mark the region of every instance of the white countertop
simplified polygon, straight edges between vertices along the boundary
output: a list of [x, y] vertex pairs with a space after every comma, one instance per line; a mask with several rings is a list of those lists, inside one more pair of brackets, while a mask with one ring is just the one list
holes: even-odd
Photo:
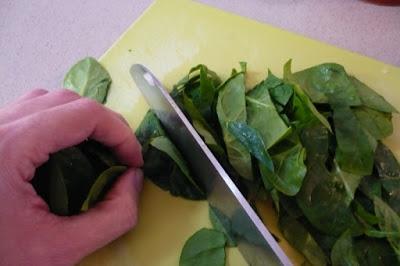
[[[33, 88], [44, 88], [51, 89], [60, 87], [64, 75], [71, 65], [81, 58], [89, 55], [96, 57], [100, 57], [124, 31], [151, 4], [152, 0], [120, 0], [116, 1], [100, 0], [81, 1], [77, 0], [62, 1], [58, 0], [0, 0], [0, 106]], [[197, 0], [203, 3], [269, 24], [377, 59], [400, 67], [400, 6], [390, 7], [372, 5], [359, 0]]]

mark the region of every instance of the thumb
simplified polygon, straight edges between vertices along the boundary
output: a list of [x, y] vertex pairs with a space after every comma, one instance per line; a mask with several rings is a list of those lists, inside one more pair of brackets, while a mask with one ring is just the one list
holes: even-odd
[[98, 203], [96, 207], [83, 214], [71, 217], [63, 218], [58, 229], [65, 254], [69, 254], [71, 258], [75, 258], [77, 262], [86, 255], [107, 244], [114, 240], [136, 225], [138, 216], [138, 201], [143, 182], [143, 175], [141, 170], [131, 168], [126, 171], [117, 181], [108, 193], [103, 201]]

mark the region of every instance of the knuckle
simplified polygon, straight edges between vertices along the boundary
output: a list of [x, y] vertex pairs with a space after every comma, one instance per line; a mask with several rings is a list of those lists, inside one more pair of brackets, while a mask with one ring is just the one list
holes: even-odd
[[32, 90], [27, 94], [29, 94], [33, 96], [37, 96], [42, 95], [48, 93], [48, 91], [44, 89], [40, 88], [37, 88]]
[[79, 98], [80, 96], [75, 92], [71, 90], [67, 89], [61, 89], [53, 92], [53, 94], [55, 97], [66, 98]]
[[95, 101], [91, 99], [87, 98], [83, 98], [79, 100], [81, 107], [91, 112], [95, 113], [103, 111], [103, 109], [101, 105]]

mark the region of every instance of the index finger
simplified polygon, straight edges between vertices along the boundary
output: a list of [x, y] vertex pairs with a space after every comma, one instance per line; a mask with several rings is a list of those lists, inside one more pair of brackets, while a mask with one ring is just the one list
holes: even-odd
[[[47, 161], [50, 154], [65, 148], [76, 145], [89, 138], [95, 139], [112, 149], [121, 162], [131, 167], [141, 167], [143, 163], [141, 152], [141, 147], [131, 129], [117, 116], [113, 113], [94, 101], [84, 98], [62, 105], [41, 111], [26, 117], [17, 121], [18, 126], [14, 136], [19, 136], [18, 141], [14, 141], [14, 152], [23, 151], [22, 156], [28, 156], [27, 160], [32, 162], [32, 164], [35, 168]], [[23, 169], [28, 181], [32, 176], [35, 169]]]

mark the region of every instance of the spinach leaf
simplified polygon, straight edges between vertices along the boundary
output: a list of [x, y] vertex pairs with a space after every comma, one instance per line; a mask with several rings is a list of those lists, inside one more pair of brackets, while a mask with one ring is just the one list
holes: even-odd
[[157, 137], [162, 136], [166, 136], [166, 134], [163, 128], [162, 127], [160, 122], [153, 111], [148, 111], [139, 126], [135, 132], [135, 134], [137, 138], [141, 144], [144, 152], [146, 151], [147, 146], [151, 139]]
[[304, 89], [314, 103], [325, 103], [342, 104], [348, 106], [361, 106], [361, 101], [358, 92], [351, 79], [347, 74], [343, 66], [332, 63], [325, 63], [292, 74], [289, 78], [290, 81], [297, 84]]
[[269, 71], [268, 72], [268, 76], [266, 80], [265, 81], [266, 87], [267, 85], [272, 99], [276, 102], [283, 106], [286, 106], [294, 93], [294, 89], [292, 84], [285, 83], [280, 79], [275, 76]]
[[74, 65], [68, 72], [65, 77], [63, 85], [65, 88], [69, 88], [77, 92], [79, 95], [93, 99], [100, 103], [104, 103], [111, 83], [111, 77], [103, 66], [95, 59], [91, 57], [88, 57], [81, 60]]
[[248, 124], [259, 132], [261, 136], [266, 147], [268, 148], [272, 146], [285, 136], [290, 130], [278, 113], [276, 109], [274, 104], [271, 99], [266, 81], [263, 81], [252, 90], [248, 93], [246, 98], [247, 104]]
[[354, 247], [360, 265], [382, 266], [393, 265], [399, 265], [399, 263], [389, 244], [385, 241], [380, 239], [366, 238], [367, 237], [363, 238], [354, 240]]
[[100, 174], [99, 176], [91, 187], [86, 199], [81, 207], [81, 211], [86, 211], [93, 206], [103, 198], [105, 194], [110, 188], [116, 179], [118, 177], [128, 168], [125, 166], [112, 166]]
[[295, 92], [293, 99], [293, 104], [291, 118], [298, 123], [297, 127], [302, 128], [311, 125], [317, 121], [321, 122], [331, 133], [332, 131], [330, 125], [328, 121], [317, 109], [313, 103], [300, 86], [294, 82], [293, 83], [291, 68], [291, 59], [284, 66], [284, 80], [290, 84], [292, 84]]
[[193, 187], [197, 189], [199, 193], [204, 193], [203, 191], [196, 182], [191, 175], [188, 167], [181, 154], [174, 144], [166, 137], [165, 136], [162, 136], [154, 138], [150, 141], [150, 145], [151, 145], [157, 149], [165, 153], [176, 163], [180, 170], [191, 184]]
[[69, 204], [68, 193], [63, 174], [62, 170], [59, 167], [57, 163], [54, 159], [50, 158], [49, 162], [50, 168], [50, 172], [49, 187], [48, 198], [49, 202], [49, 207], [52, 212], [58, 215], [65, 216], [69, 214]]
[[70, 215], [79, 213], [81, 207], [91, 186], [95, 180], [94, 179], [92, 166], [89, 161], [79, 149], [75, 147], [71, 147], [60, 151], [50, 156], [50, 176], [56, 178], [50, 178], [49, 191], [49, 206], [51, 211], [60, 215]]
[[323, 164], [316, 163], [308, 166], [307, 173], [300, 191], [296, 196], [298, 204], [307, 218], [311, 223], [312, 225], [325, 234], [335, 236], [342, 234], [347, 229], [351, 227], [356, 223], [349, 206], [349, 196], [345, 186], [342, 180], [334, 174], [330, 173]]
[[305, 161], [306, 151], [299, 142], [298, 144], [294, 146], [287, 150], [275, 155], [272, 157], [276, 170], [277, 175], [287, 180], [296, 180], [298, 188], [297, 192], [298, 191], [305, 176], [307, 171], [306, 166], [304, 162]]
[[222, 148], [217, 135], [213, 129], [203, 117], [196, 107], [191, 99], [183, 91], [183, 105], [186, 111], [189, 115], [193, 125], [198, 133], [202, 136], [205, 142], [210, 149], [216, 154], [221, 157], [224, 157], [225, 155], [224, 149]]
[[354, 245], [353, 242], [352, 237], [349, 230], [347, 230], [340, 236], [334, 245], [331, 252], [331, 257], [332, 265], [335, 266], [355, 266], [360, 265], [357, 258]]
[[215, 230], [203, 228], [198, 231], [189, 238], [186, 242], [183, 248], [180, 256], [179, 265], [182, 266], [225, 266], [225, 251], [224, 249], [226, 241], [224, 234], [222, 232]]
[[379, 178], [380, 183], [383, 188], [383, 198], [396, 213], [400, 216], [400, 166], [397, 160], [394, 155], [383, 143], [379, 142], [375, 154], [375, 166], [377, 170]]
[[324, 253], [315, 240], [311, 234], [304, 228], [302, 224], [295, 219], [287, 215], [282, 215], [279, 219], [279, 226], [286, 240], [295, 248], [304, 255], [304, 256], [311, 265], [327, 265], [328, 261]]
[[[285, 176], [278, 176], [279, 172], [275, 172], [273, 162], [267, 151], [263, 141], [257, 131], [244, 123], [236, 122], [228, 122], [228, 128], [230, 132], [241, 144], [245, 146], [250, 153], [259, 161], [260, 172], [267, 189], [268, 189], [268, 184], [272, 184], [277, 190], [287, 195], [295, 195], [300, 189], [305, 173], [301, 160], [304, 160], [304, 153], [301, 149], [288, 152], [283, 155], [285, 160], [289, 160], [296, 163], [292, 165], [288, 164], [281, 164], [279, 169], [280, 173], [285, 174]], [[299, 172], [293, 171], [297, 168], [302, 168]]]
[[266, 244], [264, 238], [260, 236], [258, 230], [253, 223], [250, 223], [248, 217], [247, 219], [247, 214], [245, 214], [243, 209], [237, 209], [233, 214], [231, 218], [232, 231], [233, 231], [235, 236], [237, 236], [237, 239], [245, 240], [250, 243], [254, 245], [263, 246]]
[[[395, 211], [390, 208], [384, 201], [377, 197], [374, 197], [375, 214], [379, 219], [379, 225], [380, 229], [384, 232], [389, 232], [400, 233], [400, 218]], [[400, 260], [400, 237], [397, 235], [388, 235], [387, 238], [390, 244], [396, 253], [399, 260]]]
[[366, 107], [358, 107], [353, 109], [354, 114], [357, 118], [364, 129], [372, 136], [376, 139], [379, 140], [383, 139], [389, 136], [393, 133], [393, 126], [391, 120], [391, 113], [385, 113]]
[[205, 193], [193, 178], [181, 154], [172, 142], [166, 137], [166, 133], [162, 127], [159, 121], [153, 112], [149, 111], [139, 126], [135, 133], [142, 146], [142, 151], [144, 159], [144, 165], [143, 167], [144, 175], [157, 185], [163, 189], [169, 191], [172, 195], [179, 196], [189, 199], [196, 200], [205, 199]]
[[219, 93], [217, 103], [216, 110], [223, 134], [223, 136], [229, 160], [230, 163], [233, 167], [243, 178], [252, 180], [253, 178], [251, 159], [250, 155], [246, 149], [229, 131], [227, 126], [229, 122], [246, 122], [246, 112], [245, 89], [244, 72], [239, 72], [228, 79], [222, 86]]
[[351, 76], [350, 78], [357, 91], [357, 92], [361, 99], [363, 105], [378, 111], [389, 113], [393, 113], [393, 112], [397, 113], [399, 112], [380, 95], [363, 83], [356, 78]]
[[376, 143], [375, 141], [371, 141], [371, 139], [364, 130], [349, 107], [342, 106], [334, 108], [333, 115], [337, 144], [338, 146], [336, 152], [336, 159], [341, 169], [347, 172], [360, 175], [368, 175], [372, 173], [374, 154]]
[[232, 230], [231, 222], [229, 218], [217, 208], [211, 205], [209, 205], [209, 217], [214, 229], [215, 229], [224, 233], [227, 240], [227, 246], [233, 247], [238, 245], [237, 244], [236, 239], [234, 234]]

